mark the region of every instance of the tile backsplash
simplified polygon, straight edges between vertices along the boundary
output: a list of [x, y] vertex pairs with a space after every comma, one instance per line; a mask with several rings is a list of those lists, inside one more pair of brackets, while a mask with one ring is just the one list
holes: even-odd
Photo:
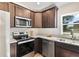
[[36, 28], [32, 29], [34, 28], [11, 28], [10, 30], [11, 32], [10, 32], [12, 36], [12, 32], [24, 32], [28, 32], [28, 35], [35, 36], [33, 35], [37, 35], [38, 31], [38, 29]]
[[54, 35], [52, 34], [56, 35], [59, 35], [59, 32], [57, 28], [42, 28], [38, 30], [38, 35]]
[[14, 32], [27, 32], [30, 33], [28, 34], [32, 36], [39, 35], [52, 35], [53, 34], [58, 35], [58, 31], [57, 28], [11, 28], [11, 33]]

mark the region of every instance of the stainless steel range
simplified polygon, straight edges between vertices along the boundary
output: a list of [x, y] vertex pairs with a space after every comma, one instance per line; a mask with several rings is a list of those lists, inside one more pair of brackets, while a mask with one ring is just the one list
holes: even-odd
[[34, 39], [29, 37], [27, 32], [16, 32], [18, 33], [13, 33], [13, 38], [17, 40], [17, 57], [20, 57], [25, 55], [33, 51], [34, 49]]

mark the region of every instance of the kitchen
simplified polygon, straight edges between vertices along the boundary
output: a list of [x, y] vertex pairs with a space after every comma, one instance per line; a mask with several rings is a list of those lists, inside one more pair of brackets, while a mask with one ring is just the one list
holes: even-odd
[[[7, 25], [11, 25], [10, 26], [9, 30], [7, 29], [9, 33], [10, 37], [10, 39], [8, 35], [7, 37], [11, 40], [6, 41], [10, 43], [9, 44], [7, 43], [9, 48], [7, 48], [8, 53], [6, 54], [10, 57], [78, 57], [79, 55], [79, 45], [78, 41], [79, 37], [78, 22], [78, 20], [75, 22], [73, 22], [73, 15], [74, 17], [74, 18], [78, 19], [78, 17], [74, 16], [76, 15], [78, 16], [79, 11], [78, 7], [79, 3], [75, 2], [70, 2], [72, 3], [68, 2], [67, 3], [63, 2], [54, 2], [56, 3], [48, 2], [4, 2], [2, 3], [1, 1], [0, 6], [1, 6], [0, 9], [1, 10], [5, 11], [10, 13], [10, 24]], [[74, 28], [74, 32], [73, 30]], [[35, 7], [37, 8], [34, 8]], [[4, 57], [4, 54], [3, 55]]]

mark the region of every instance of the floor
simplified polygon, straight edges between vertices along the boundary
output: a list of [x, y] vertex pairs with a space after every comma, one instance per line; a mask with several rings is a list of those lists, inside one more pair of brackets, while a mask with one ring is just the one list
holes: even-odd
[[43, 57], [41, 54], [37, 53], [33, 56], [36, 57]]
[[23, 56], [21, 57], [43, 57], [41, 54], [37, 53], [34, 55], [34, 51], [30, 53]]

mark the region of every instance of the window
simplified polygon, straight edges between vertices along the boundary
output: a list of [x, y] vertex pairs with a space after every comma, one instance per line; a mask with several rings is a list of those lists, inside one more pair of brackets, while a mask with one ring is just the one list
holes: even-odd
[[63, 34], [66, 34], [64, 33], [69, 34], [71, 33], [71, 29], [75, 30], [73, 31], [79, 33], [79, 14], [78, 13], [76, 14], [72, 14], [63, 16]]

